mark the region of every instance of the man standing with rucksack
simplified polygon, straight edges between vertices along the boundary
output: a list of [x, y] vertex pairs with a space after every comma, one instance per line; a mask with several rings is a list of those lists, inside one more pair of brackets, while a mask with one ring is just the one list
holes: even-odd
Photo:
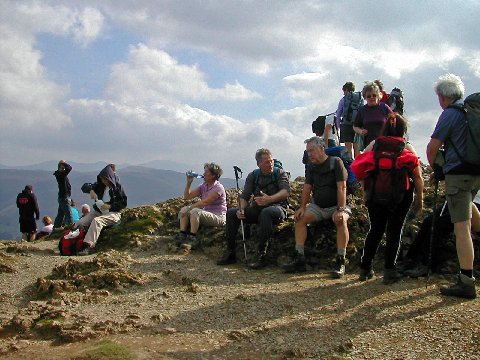
[[353, 124], [359, 107], [363, 105], [363, 100], [360, 92], [355, 92], [355, 86], [353, 82], [346, 82], [342, 88], [344, 95], [340, 101], [336, 112], [337, 122], [339, 122], [340, 134], [340, 142], [344, 143], [352, 158], [353, 158], [353, 145], [355, 134], [353, 128]]
[[439, 290], [443, 295], [467, 298], [476, 298], [475, 280], [473, 273], [474, 252], [471, 231], [472, 215], [476, 220], [480, 215], [472, 205], [473, 198], [480, 188], [480, 152], [475, 142], [479, 140], [479, 134], [475, 132], [475, 127], [480, 121], [478, 117], [478, 109], [467, 107], [469, 98], [478, 105], [479, 93], [469, 96], [463, 103], [464, 91], [464, 85], [461, 79], [452, 73], [439, 77], [434, 87], [441, 107], [443, 111], [439, 118], [427, 148], [427, 156], [430, 166], [434, 167], [440, 147], [444, 144], [445, 150], [445, 162], [443, 166], [443, 172], [445, 176], [445, 191], [456, 240], [457, 255], [459, 260], [460, 268], [456, 284], [449, 287], [443, 287]]

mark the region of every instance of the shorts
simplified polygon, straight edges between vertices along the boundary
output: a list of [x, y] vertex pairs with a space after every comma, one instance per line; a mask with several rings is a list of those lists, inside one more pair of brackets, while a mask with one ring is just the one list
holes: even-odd
[[20, 228], [20, 232], [23, 233], [33, 233], [37, 231], [37, 227], [36, 222], [34, 217], [25, 218], [21, 217], [19, 218]]
[[[313, 203], [311, 203], [307, 206], [306, 211], [307, 211], [314, 215], [316, 222], [318, 222], [324, 220], [332, 219], [333, 214], [337, 211], [337, 206], [330, 207], [326, 208], [322, 208], [317, 205]], [[347, 205], [345, 210], [350, 216], [351, 214], [351, 208]]]
[[348, 142], [353, 143], [355, 134], [355, 132], [353, 129], [353, 124], [348, 125], [346, 124], [341, 124], [340, 127], [340, 142], [343, 143]]
[[476, 175], [447, 175], [445, 177], [445, 191], [452, 223], [464, 222], [472, 218], [472, 202], [476, 194], [480, 188], [480, 176]]

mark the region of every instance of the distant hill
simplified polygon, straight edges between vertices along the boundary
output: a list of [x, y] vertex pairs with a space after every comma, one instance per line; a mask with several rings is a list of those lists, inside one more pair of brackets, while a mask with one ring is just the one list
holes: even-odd
[[[16, 239], [20, 238], [18, 226], [18, 212], [15, 202], [17, 194], [23, 189], [26, 184], [33, 184], [34, 192], [38, 198], [41, 216], [48, 215], [54, 218], [57, 211], [57, 184], [52, 170], [48, 171], [42, 170], [0, 169], [0, 239]], [[117, 171], [128, 197], [128, 206], [133, 207], [144, 204], [151, 204], [175, 197], [182, 196], [185, 184], [185, 174], [180, 172], [156, 169], [140, 166], [129, 166]], [[80, 172], [75, 165], [69, 177], [72, 187], [72, 197], [77, 203], [77, 209], [84, 203], [92, 204], [88, 195], [81, 193], [81, 185], [86, 182], [94, 182], [100, 169], [104, 167], [106, 163], [98, 163], [95, 171]], [[221, 182], [227, 189], [237, 186], [234, 179], [222, 178]], [[200, 184], [200, 180], [194, 180], [193, 186]], [[57, 168], [55, 162], [53, 169]], [[38, 227], [42, 223], [38, 221]]]
[[[132, 166], [141, 166], [154, 169], [163, 170], [169, 170], [181, 172], [184, 172], [190, 169], [194, 169], [198, 167], [190, 164], [181, 163], [168, 160], [154, 160], [136, 165], [128, 164], [116, 164], [118, 170]], [[58, 160], [51, 160], [35, 164], [20, 166], [11, 166], [0, 164], [0, 169], [30, 170], [38, 170], [53, 171], [57, 168]], [[107, 165], [107, 162], [101, 161], [93, 163], [79, 163], [71, 161], [68, 161], [77, 172], [84, 172], [97, 171]]]

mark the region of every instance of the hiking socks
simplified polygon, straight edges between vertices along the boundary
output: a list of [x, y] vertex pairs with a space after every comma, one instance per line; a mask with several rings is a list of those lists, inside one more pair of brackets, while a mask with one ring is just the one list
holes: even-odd
[[346, 249], [344, 248], [337, 248], [337, 252], [338, 256], [345, 258], [346, 256]]
[[299, 254], [304, 255], [304, 245], [298, 244], [296, 244], [295, 247], [295, 249]]
[[471, 270], [460, 269], [460, 273], [470, 278], [473, 278], [473, 269]]
[[186, 231], [180, 230], [180, 234], [184, 236], [187, 236], [188, 234], [188, 232]]

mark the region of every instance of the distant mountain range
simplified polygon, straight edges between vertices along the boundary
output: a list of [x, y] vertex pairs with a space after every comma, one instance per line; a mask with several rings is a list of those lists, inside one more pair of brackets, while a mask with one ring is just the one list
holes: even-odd
[[[126, 164], [116, 164], [118, 170], [132, 166], [140, 166], [162, 170], [169, 170], [183, 172], [189, 169], [199, 167], [191, 164], [180, 163], [168, 160], [155, 160], [135, 165], [124, 163]], [[53, 171], [57, 168], [58, 160], [52, 160], [30, 165], [18, 166], [9, 166], [0, 164], [0, 169], [30, 170], [40, 170]], [[83, 172], [97, 171], [107, 165], [107, 163], [99, 161], [94, 163], [84, 163], [68, 162], [76, 171]]]
[[[19, 239], [18, 210], [15, 203], [17, 194], [28, 184], [33, 185], [34, 191], [38, 199], [41, 216], [48, 215], [54, 219], [58, 208], [57, 197], [58, 188], [53, 172], [57, 166], [57, 161], [48, 161], [40, 164], [30, 165], [28, 169], [14, 169], [0, 165], [0, 239]], [[190, 169], [184, 165], [172, 162], [156, 161], [148, 163], [154, 166], [180, 166], [182, 172], [142, 166], [117, 165], [117, 172], [128, 196], [128, 206], [133, 207], [144, 204], [151, 204], [163, 201], [171, 198], [183, 196], [183, 192], [185, 184], [185, 169]], [[83, 164], [71, 163], [73, 170], [69, 176], [72, 187], [72, 198], [76, 201], [78, 210], [83, 203], [87, 203], [91, 205], [92, 201], [87, 194], [83, 194], [80, 189], [84, 182], [94, 182], [98, 173], [107, 163], [101, 162], [91, 164]], [[226, 189], [236, 187], [235, 179], [221, 178], [221, 182]], [[201, 184], [201, 180], [194, 180], [193, 186]], [[38, 226], [41, 227], [41, 221], [37, 221]], [[244, 185], [242, 180], [240, 186]]]

